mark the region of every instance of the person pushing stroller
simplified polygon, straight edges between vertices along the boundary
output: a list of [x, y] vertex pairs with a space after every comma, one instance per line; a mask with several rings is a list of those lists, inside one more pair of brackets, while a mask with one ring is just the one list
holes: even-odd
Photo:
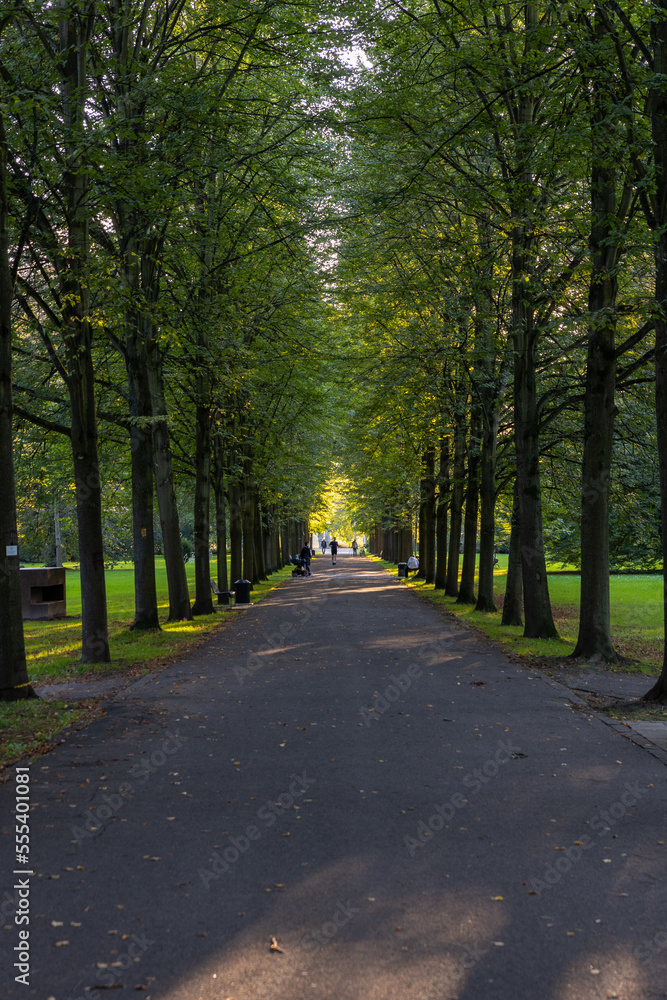
[[311, 576], [310, 564], [312, 556], [311, 550], [307, 543], [304, 543], [299, 555], [299, 559], [303, 561], [302, 562], [304, 566], [306, 571], [306, 575]]

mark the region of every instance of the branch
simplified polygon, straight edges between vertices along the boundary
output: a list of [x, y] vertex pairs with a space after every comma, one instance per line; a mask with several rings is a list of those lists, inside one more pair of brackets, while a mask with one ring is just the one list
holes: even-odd
[[21, 406], [14, 405], [13, 410], [15, 414], [31, 423], [50, 431], [62, 434], [71, 438], [71, 429], [65, 425], [61, 425], [37, 416], [25, 410]]

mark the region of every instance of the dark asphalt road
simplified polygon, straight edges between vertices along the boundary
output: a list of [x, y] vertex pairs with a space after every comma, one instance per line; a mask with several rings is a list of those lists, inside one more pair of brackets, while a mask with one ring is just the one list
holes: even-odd
[[[126, 690], [101, 719], [31, 766], [31, 876], [14, 876], [13, 781], [1, 786], [3, 875], [2, 988], [5, 997], [71, 1000], [139, 996], [152, 1000], [507, 1000], [656, 1000], [667, 996], [667, 771], [661, 763], [596, 719], [570, 707], [565, 690], [529, 670], [518, 667], [422, 602], [373, 564], [361, 558], [318, 558], [311, 579], [289, 581], [264, 603], [244, 611], [195, 655]], [[14, 982], [19, 929], [29, 929], [29, 984]], [[29, 883], [30, 925], [14, 925], [14, 883]], [[270, 950], [273, 935], [282, 951]]]

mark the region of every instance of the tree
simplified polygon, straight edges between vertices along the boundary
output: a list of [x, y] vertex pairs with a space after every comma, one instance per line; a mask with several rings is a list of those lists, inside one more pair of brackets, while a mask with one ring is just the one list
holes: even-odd
[[[12, 402], [12, 312], [13, 282], [9, 256], [7, 177], [6, 173], [7, 153], [2, 107], [0, 104], [0, 465], [3, 471], [0, 477], [0, 604], [3, 609], [3, 625], [0, 631], [0, 700], [15, 700], [36, 697], [28, 678], [23, 630], [21, 591], [19, 577], [19, 561], [13, 455]], [[5, 25], [0, 21], [0, 31]]]

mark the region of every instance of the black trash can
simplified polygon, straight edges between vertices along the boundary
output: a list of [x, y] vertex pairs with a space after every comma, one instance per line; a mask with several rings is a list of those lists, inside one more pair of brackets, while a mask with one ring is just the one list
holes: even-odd
[[235, 604], [250, 604], [250, 592], [251, 584], [249, 580], [242, 579], [235, 581], [233, 588], [235, 595]]
[[407, 578], [408, 575], [407, 564], [406, 562], [398, 562], [398, 578]]

